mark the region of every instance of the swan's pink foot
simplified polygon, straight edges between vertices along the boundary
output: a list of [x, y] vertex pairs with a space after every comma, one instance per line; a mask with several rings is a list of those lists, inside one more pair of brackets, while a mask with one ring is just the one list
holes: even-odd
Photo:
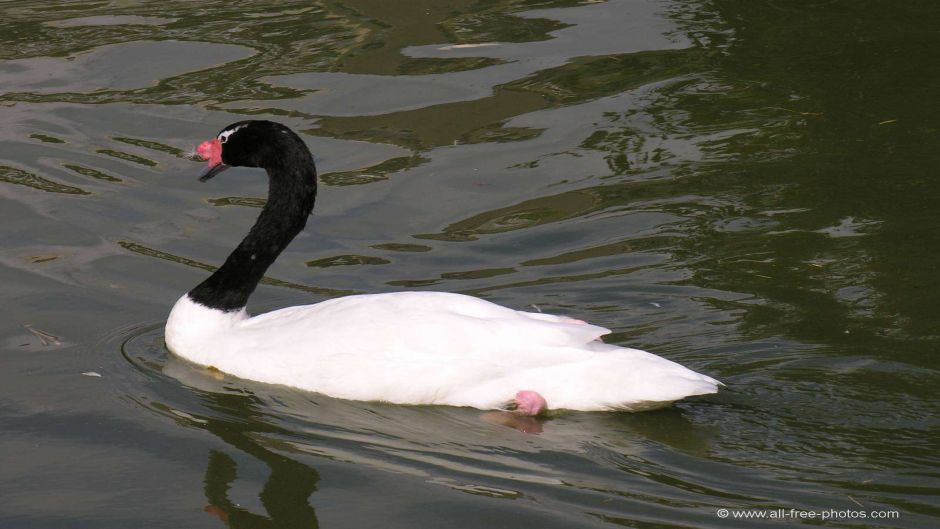
[[536, 416], [547, 410], [547, 402], [540, 394], [534, 391], [524, 390], [517, 393], [513, 402], [515, 406], [514, 411], [519, 414], [529, 416]]

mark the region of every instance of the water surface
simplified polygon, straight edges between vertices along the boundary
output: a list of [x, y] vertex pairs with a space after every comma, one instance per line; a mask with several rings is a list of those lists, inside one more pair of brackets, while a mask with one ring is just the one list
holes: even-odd
[[[938, 384], [937, 198], [940, 7], [931, 2], [823, 1], [794, 4], [751, 0], [578, 2], [570, 0], [470, 2], [340, 0], [333, 2], [4, 3], [0, 20], [0, 244], [0, 525], [7, 527], [628, 527], [649, 528], [752, 527], [759, 522], [717, 517], [718, 509], [896, 512], [891, 518], [806, 521], [832, 527], [935, 527], [940, 519], [940, 434]], [[612, 328], [611, 342], [653, 351], [725, 381], [722, 393], [642, 414], [568, 413], [515, 429], [486, 420], [478, 410], [348, 402], [207, 373], [165, 353], [161, 327], [173, 302], [219, 264], [248, 228], [264, 199], [264, 175], [240, 168], [202, 185], [195, 179], [202, 166], [187, 157], [193, 146], [235, 120], [276, 119], [301, 132], [316, 156], [322, 185], [316, 213], [251, 300], [254, 312], [351, 293], [430, 289], [470, 293], [511, 307], [570, 315]]]

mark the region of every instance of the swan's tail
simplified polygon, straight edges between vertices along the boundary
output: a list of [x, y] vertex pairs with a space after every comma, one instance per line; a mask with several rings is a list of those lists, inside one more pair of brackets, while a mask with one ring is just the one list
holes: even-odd
[[537, 368], [526, 374], [526, 378], [544, 387], [540, 393], [546, 400], [549, 408], [558, 409], [595, 410], [615, 410], [636, 411], [660, 408], [687, 397], [716, 393], [720, 384], [717, 380], [655, 355], [636, 349], [612, 348], [604, 352], [599, 352], [584, 360], [568, 366], [560, 365]]
[[485, 409], [499, 407], [519, 391], [535, 391], [544, 398], [549, 409], [563, 409], [589, 411], [639, 411], [660, 408], [687, 397], [716, 393], [721, 383], [715, 379], [691, 370], [679, 364], [644, 351], [613, 346], [595, 342], [589, 345], [591, 351], [579, 350], [580, 355], [572, 361], [525, 369], [482, 384], [466, 395], [476, 400], [467, 404]]

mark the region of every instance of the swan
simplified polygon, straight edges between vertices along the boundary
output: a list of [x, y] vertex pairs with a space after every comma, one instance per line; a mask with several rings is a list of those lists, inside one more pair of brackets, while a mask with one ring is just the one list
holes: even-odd
[[637, 411], [667, 406], [686, 397], [718, 392], [719, 381], [651, 353], [602, 343], [601, 337], [611, 331], [573, 318], [514, 310], [474, 297], [452, 293], [416, 291], [345, 296], [309, 305], [286, 308], [250, 317], [245, 304], [268, 268], [303, 228], [314, 206], [317, 188], [314, 158], [302, 139], [286, 126], [271, 121], [249, 120], [228, 125], [213, 139], [201, 143], [196, 151], [209, 164], [198, 180], [205, 182], [231, 166], [265, 168], [269, 178], [268, 200], [251, 230], [217, 270], [174, 303], [165, 327], [165, 344], [174, 355], [243, 379], [288, 386], [343, 399], [413, 405], [444, 405], [513, 411], [531, 417], [552, 409], [595, 411]]

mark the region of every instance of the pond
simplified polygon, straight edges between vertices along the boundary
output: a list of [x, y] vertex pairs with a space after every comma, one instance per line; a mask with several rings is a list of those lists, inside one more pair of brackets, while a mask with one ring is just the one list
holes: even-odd
[[[790, 526], [933, 528], [940, 524], [940, 287], [939, 282], [940, 4], [931, 1], [577, 0], [410, 1], [332, 0], [320, 2], [4, 2], [0, 19], [0, 314], [0, 526], [30, 528], [559, 527], [704, 528]], [[651, 351], [724, 381], [722, 392], [645, 413], [560, 413], [518, 430], [486, 419], [480, 410], [346, 401], [238, 379], [188, 364], [165, 351], [162, 328], [172, 303], [220, 264], [254, 221], [267, 192], [263, 172], [238, 167], [204, 184], [195, 180], [205, 164], [190, 157], [195, 145], [242, 119], [273, 119], [294, 128], [315, 153], [322, 187], [308, 226], [273, 266], [248, 307], [255, 313], [352, 293], [433, 290], [472, 294], [506, 306], [579, 318], [613, 329], [607, 342]]]

